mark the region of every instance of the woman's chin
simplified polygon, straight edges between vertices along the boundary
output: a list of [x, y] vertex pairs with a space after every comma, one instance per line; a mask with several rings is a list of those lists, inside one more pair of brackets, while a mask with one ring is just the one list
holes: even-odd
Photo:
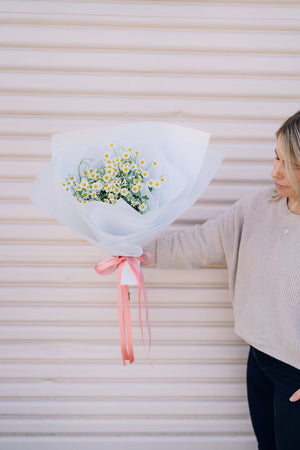
[[283, 189], [279, 189], [277, 188], [276, 190], [278, 195], [283, 198], [286, 197], [288, 197], [288, 193], [286, 193]]

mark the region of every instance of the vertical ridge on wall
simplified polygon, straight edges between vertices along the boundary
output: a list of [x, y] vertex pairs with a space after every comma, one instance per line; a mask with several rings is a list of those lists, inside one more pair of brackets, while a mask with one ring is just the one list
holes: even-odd
[[152, 331], [151, 368], [146, 360], [138, 326], [137, 292], [133, 289], [131, 302], [136, 363], [123, 368], [120, 356], [115, 276], [100, 278], [92, 268], [101, 255], [100, 251], [41, 211], [29, 201], [27, 192], [38, 171], [51, 157], [50, 136], [55, 133], [82, 128], [145, 120], [162, 120], [209, 131], [212, 136], [210, 146], [225, 152], [224, 163], [201, 198], [170, 229], [192, 226], [227, 210], [234, 201], [262, 187], [269, 186], [274, 144], [274, 134], [283, 119], [299, 109], [300, 6], [298, 1], [197, 1], [70, 1], [1, 0], [0, 5], [0, 360], [0, 448], [4, 450], [67, 449], [77, 450], [110, 449], [157, 449], [254, 450], [255, 444], [246, 402], [245, 369], [248, 348], [233, 331], [233, 317], [228, 289], [226, 267], [214, 265], [197, 271], [144, 269], [149, 294]]

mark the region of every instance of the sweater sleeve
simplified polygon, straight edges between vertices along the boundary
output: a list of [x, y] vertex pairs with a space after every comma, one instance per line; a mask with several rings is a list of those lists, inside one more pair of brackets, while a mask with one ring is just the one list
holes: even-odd
[[226, 213], [209, 220], [202, 225], [197, 225], [178, 232], [165, 232], [160, 236], [156, 242], [155, 262], [158, 267], [165, 268], [196, 268], [216, 262], [226, 261], [227, 266], [236, 266], [238, 255], [239, 244], [244, 220], [244, 213], [243, 202], [240, 200], [233, 205]]

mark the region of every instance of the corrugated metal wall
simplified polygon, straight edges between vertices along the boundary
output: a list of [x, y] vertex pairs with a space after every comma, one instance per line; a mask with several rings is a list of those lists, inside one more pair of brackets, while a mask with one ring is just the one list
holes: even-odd
[[225, 210], [239, 197], [269, 184], [274, 144], [274, 133], [282, 120], [299, 109], [300, 39], [300, 1], [219, 2], [149, 1], [8, 1], [0, 1], [0, 159], [0, 230], [1, 234], [0, 273], [0, 450], [63, 450], [123, 449], [252, 450], [256, 448], [248, 414], [245, 383], [246, 345], [233, 333], [233, 318], [227, 287], [226, 267], [211, 267], [197, 271], [144, 269], [149, 292], [153, 342], [151, 357], [153, 368], [146, 361], [140, 337], [135, 294], [132, 302], [136, 363], [124, 369], [120, 357], [115, 277], [99, 277], [92, 268], [101, 255], [97, 250], [35, 207], [27, 197], [28, 188], [40, 168], [50, 157], [50, 134], [74, 129], [151, 119], [168, 121], [212, 132], [211, 145], [226, 152], [226, 161], [201, 199], [173, 227], [189, 226]]

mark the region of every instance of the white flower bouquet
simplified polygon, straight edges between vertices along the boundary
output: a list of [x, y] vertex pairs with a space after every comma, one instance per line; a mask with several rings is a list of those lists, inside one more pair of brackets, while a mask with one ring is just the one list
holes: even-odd
[[92, 201], [101, 201], [110, 204], [116, 204], [118, 200], [122, 199], [129, 205], [137, 211], [143, 214], [150, 210], [148, 202], [150, 200], [149, 195], [156, 189], [158, 189], [165, 180], [163, 176], [155, 180], [149, 177], [151, 166], [157, 166], [157, 161], [153, 161], [146, 165], [146, 161], [142, 158], [139, 158], [140, 152], [138, 151], [133, 152], [131, 147], [127, 148], [115, 149], [114, 144], [110, 144], [110, 148], [111, 152], [107, 151], [104, 155], [104, 161], [96, 167], [91, 167], [93, 160], [89, 158], [81, 160], [75, 174], [68, 175], [62, 183], [66, 190], [71, 192], [74, 197], [81, 203], [86, 203]]
[[[120, 255], [120, 285], [138, 284], [140, 293], [145, 291], [141, 271], [138, 263], [143, 254], [143, 245], [152, 240], [195, 202], [207, 186], [221, 163], [224, 154], [214, 150], [207, 150], [210, 134], [202, 131], [162, 122], [140, 122], [106, 128], [88, 129], [63, 133], [52, 136], [52, 160], [41, 169], [29, 192], [31, 200], [39, 207], [62, 223], [76, 231], [88, 241], [113, 255]], [[120, 319], [123, 314], [123, 325], [126, 330], [125, 317], [127, 313], [127, 339], [128, 337], [128, 293], [122, 293], [120, 287], [119, 294]], [[133, 353], [124, 347], [125, 330], [121, 329], [121, 335], [123, 362], [127, 360], [133, 361]], [[110, 260], [105, 260], [104, 273], [116, 264]], [[122, 280], [122, 270], [127, 267], [128, 280]]]

